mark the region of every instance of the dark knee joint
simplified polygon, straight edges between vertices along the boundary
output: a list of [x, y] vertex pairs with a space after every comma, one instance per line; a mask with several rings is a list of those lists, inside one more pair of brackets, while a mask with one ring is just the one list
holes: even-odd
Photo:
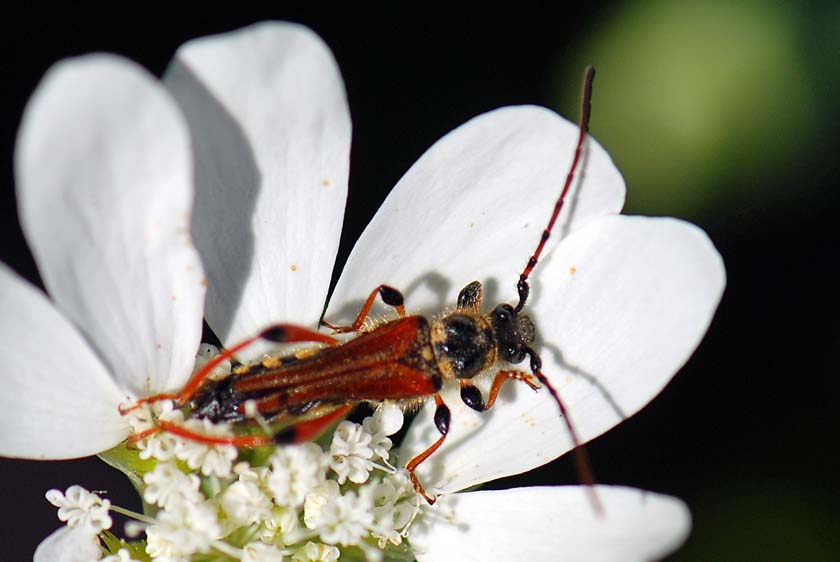
[[460, 395], [462, 400], [467, 406], [476, 411], [481, 412], [485, 410], [486, 408], [481, 391], [476, 387], [472, 385], [463, 385], [460, 390]]
[[448, 407], [444, 404], [439, 404], [436, 409], [434, 416], [434, 422], [436, 427], [441, 434], [445, 436], [448, 432], [451, 419], [451, 413]]

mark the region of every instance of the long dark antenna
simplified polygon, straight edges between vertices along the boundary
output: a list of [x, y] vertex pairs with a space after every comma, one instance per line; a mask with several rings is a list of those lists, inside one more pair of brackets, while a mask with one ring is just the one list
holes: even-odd
[[534, 253], [529, 259], [525, 268], [520, 275], [517, 285], [519, 301], [515, 309], [517, 313], [522, 310], [528, 297], [530, 290], [527, 280], [538, 261], [563, 206], [567, 194], [573, 182], [580, 158], [584, 141], [588, 130], [591, 106], [592, 85], [595, 72], [594, 66], [589, 65], [584, 72], [579, 136], [573, 159], [562, 190], [558, 199], [555, 204], [553, 212], [547, 226], [542, 233], [540, 241]]
[[[595, 71], [591, 65], [584, 70], [579, 135], [573, 159], [562, 190], [556, 203], [549, 221], [541, 236], [538, 246], [520, 275], [517, 285], [520, 300], [516, 308], [516, 313], [522, 310], [528, 297], [530, 288], [527, 280], [538, 261], [562, 208], [567, 194], [573, 182], [579, 164], [583, 146], [588, 130], [591, 106], [592, 85]], [[599, 515], [603, 515], [603, 508], [594, 488], [595, 479], [586, 451], [582, 446], [567, 409], [555, 388], [541, 371], [542, 361], [534, 350], [526, 347], [526, 352], [530, 355], [531, 371], [547, 389], [556, 403], [569, 433], [572, 443], [572, 451], [579, 480], [586, 486], [594, 511]]]
[[545, 386], [558, 406], [561, 416], [564, 421], [572, 441], [572, 452], [579, 481], [585, 486], [595, 513], [599, 516], [603, 514], [603, 508], [594, 487], [595, 483], [594, 474], [586, 450], [582, 445], [566, 408], [557, 391], [545, 375], [541, 372], [542, 362], [538, 355], [531, 348], [525, 348], [531, 357], [531, 368], [532, 372], [543, 386]]

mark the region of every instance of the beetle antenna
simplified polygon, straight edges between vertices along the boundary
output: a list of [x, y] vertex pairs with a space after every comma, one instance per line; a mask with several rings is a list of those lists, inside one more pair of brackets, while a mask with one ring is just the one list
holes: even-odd
[[538, 380], [549, 392], [556, 403], [566, 426], [572, 442], [572, 453], [578, 478], [586, 489], [595, 513], [599, 516], [603, 514], [603, 507], [594, 488], [595, 480], [591, 465], [585, 447], [583, 447], [566, 408], [557, 391], [547, 378], [542, 372], [542, 360], [533, 349], [526, 347], [525, 351], [529, 354], [531, 371]]
[[534, 253], [529, 259], [525, 268], [518, 278], [517, 286], [519, 301], [515, 309], [517, 313], [522, 310], [530, 292], [530, 287], [527, 280], [538, 261], [563, 206], [565, 198], [572, 184], [580, 159], [584, 142], [588, 129], [590, 115], [592, 86], [595, 71], [593, 66], [589, 65], [585, 69], [584, 74], [579, 135], [574, 156], [561, 193], [555, 204], [553, 212], [547, 226], [542, 233], [539, 243]]

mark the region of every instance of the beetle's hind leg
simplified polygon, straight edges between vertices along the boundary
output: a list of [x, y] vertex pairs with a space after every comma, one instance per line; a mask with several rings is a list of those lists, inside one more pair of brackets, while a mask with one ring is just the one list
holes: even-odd
[[431, 495], [424, 489], [415, 473], [417, 467], [439, 449], [443, 443], [448, 433], [451, 419], [451, 413], [448, 407], [443, 401], [439, 394], [434, 395], [436, 406], [434, 417], [435, 425], [441, 435], [432, 445], [422, 452], [413, 457], [405, 466], [416, 492], [419, 494], [431, 505], [435, 503], [436, 497]]

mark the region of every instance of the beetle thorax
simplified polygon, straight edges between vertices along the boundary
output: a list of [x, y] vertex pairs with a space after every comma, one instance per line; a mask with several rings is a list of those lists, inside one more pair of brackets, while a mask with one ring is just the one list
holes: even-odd
[[495, 332], [489, 317], [477, 312], [460, 309], [446, 314], [442, 318], [434, 320], [431, 327], [431, 340], [438, 366], [446, 378], [470, 379], [490, 368], [495, 364], [498, 356]]

